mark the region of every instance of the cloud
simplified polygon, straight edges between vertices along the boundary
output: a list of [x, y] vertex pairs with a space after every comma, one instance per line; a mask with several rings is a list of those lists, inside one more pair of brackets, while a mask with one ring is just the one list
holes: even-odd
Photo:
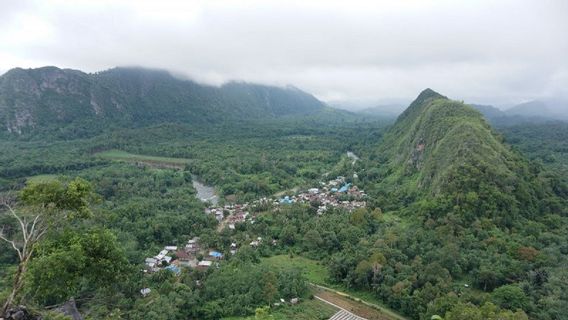
[[551, 95], [567, 95], [568, 3], [564, 1], [415, 1], [379, 2], [351, 1], [347, 2], [233, 1], [55, 1], [19, 2], [0, 13], [0, 69], [54, 65], [93, 72], [119, 65], [137, 65], [168, 69], [207, 83], [219, 84], [231, 79], [280, 85], [293, 84], [326, 100], [360, 100], [411, 99], [423, 88], [430, 87], [454, 98], [483, 103], [511, 103]]

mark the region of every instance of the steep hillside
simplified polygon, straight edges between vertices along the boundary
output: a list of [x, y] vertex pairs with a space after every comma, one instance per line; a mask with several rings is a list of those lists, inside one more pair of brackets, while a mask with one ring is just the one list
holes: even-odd
[[164, 71], [135, 68], [117, 68], [93, 74], [87, 74], [80, 71], [50, 67], [34, 69], [13, 69], [0, 77], [0, 131], [20, 134], [36, 129], [43, 130], [47, 128], [61, 129], [67, 127], [95, 127], [110, 124], [125, 126], [136, 126], [166, 122], [212, 123], [226, 120], [257, 119], [272, 118], [282, 116], [316, 114], [326, 108], [324, 104], [311, 95], [295, 88], [282, 88], [242, 83], [231, 83], [218, 87], [204, 85], [188, 80], [181, 80]]
[[[362, 160], [357, 170], [358, 176], [373, 205], [381, 208], [381, 221], [375, 234], [359, 242], [356, 249], [349, 248], [337, 253], [330, 259], [331, 273], [336, 281], [374, 292], [389, 306], [414, 319], [431, 319], [433, 315], [441, 315], [447, 319], [564, 319], [566, 296], [560, 293], [568, 290], [566, 279], [566, 232], [568, 225], [567, 185], [553, 172], [546, 171], [506, 145], [476, 110], [460, 102], [453, 101], [429, 89], [421, 93], [384, 136], [375, 153]], [[490, 317], [483, 313], [495, 307], [508, 310], [506, 315]]]
[[377, 188], [389, 198], [398, 198], [400, 202], [384, 204], [391, 207], [412, 203], [419, 199], [436, 199], [436, 209], [432, 213], [440, 214], [456, 210], [467, 216], [467, 220], [471, 221], [480, 216], [497, 218], [502, 225], [509, 225], [517, 215], [534, 216], [545, 204], [540, 201], [545, 195], [537, 180], [537, 173], [519, 154], [503, 144], [501, 137], [495, 134], [479, 112], [462, 103], [451, 100], [427, 88], [418, 97], [400, 117], [386, 135], [377, 153], [387, 162], [383, 174], [382, 179]]

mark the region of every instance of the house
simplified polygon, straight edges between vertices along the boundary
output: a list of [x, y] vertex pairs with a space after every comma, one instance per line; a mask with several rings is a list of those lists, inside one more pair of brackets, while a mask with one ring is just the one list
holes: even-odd
[[338, 192], [343, 193], [347, 192], [350, 188], [351, 187], [351, 183], [348, 183], [344, 185], [338, 190]]
[[154, 258], [146, 258], [145, 261], [145, 265], [147, 266], [146, 270], [143, 271], [146, 272], [153, 272], [157, 270], [156, 268], [159, 261]]
[[210, 251], [209, 254], [209, 256], [218, 260], [223, 258], [223, 254], [217, 251]]
[[250, 244], [251, 246], [256, 247], [262, 242], [262, 237], [258, 237], [257, 240], [252, 241]]
[[155, 255], [155, 259], [159, 261], [160, 260], [164, 259], [164, 258], [168, 253], [168, 251], [166, 250], [162, 250], [156, 257]]
[[198, 264], [198, 266], [202, 266], [209, 267], [212, 265], [213, 261], [205, 260], [201, 261]]
[[178, 250], [175, 254], [176, 254], [177, 260], [180, 266], [191, 267], [193, 267], [197, 265], [197, 263], [196, 259], [191, 256], [186, 252], [182, 250]]
[[285, 197], [279, 200], [280, 204], [290, 204], [294, 203], [294, 200], [289, 197], [290, 196], [285, 196]]
[[196, 268], [200, 270], [205, 270], [212, 266], [213, 262], [212, 261], [204, 260], [198, 263]]
[[141, 295], [144, 297], [146, 297], [149, 293], [150, 295], [151, 290], [150, 288], [144, 288], [140, 290]]
[[167, 266], [165, 269], [172, 272], [177, 275], [178, 275], [182, 272], [181, 271], [177, 266], [172, 264], [172, 265]]
[[171, 251], [177, 251], [177, 246], [165, 246], [164, 250]]
[[185, 247], [185, 251], [189, 253], [195, 253], [199, 251], [200, 250], [199, 239], [198, 237], [194, 237], [193, 239], [188, 240], [187, 244]]

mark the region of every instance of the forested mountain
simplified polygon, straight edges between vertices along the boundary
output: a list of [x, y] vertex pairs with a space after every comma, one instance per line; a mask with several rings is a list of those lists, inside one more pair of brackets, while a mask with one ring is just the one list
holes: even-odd
[[[359, 176], [376, 205], [386, 212], [385, 219], [390, 222], [383, 225], [365, 242], [375, 244], [354, 251], [360, 256], [352, 261], [347, 252], [336, 254], [330, 266], [337, 279], [375, 292], [391, 306], [414, 318], [429, 319], [432, 314], [445, 314], [446, 318], [460, 319], [470, 311], [474, 319], [486, 319], [482, 315], [489, 302], [510, 310], [521, 309], [532, 317], [540, 319], [560, 319], [563, 295], [556, 289], [566, 275], [563, 266], [566, 262], [565, 236], [567, 208], [566, 185], [506, 145], [475, 109], [428, 89], [423, 91], [388, 131]], [[377, 267], [373, 267], [371, 252], [380, 252], [384, 257]], [[521, 314], [507, 316], [511, 319], [522, 319]]]
[[188, 80], [181, 80], [164, 71], [135, 68], [116, 68], [98, 73], [90, 74], [75, 70], [46, 67], [35, 69], [23, 69], [17, 68], [9, 71], [0, 77], [0, 131], [21, 134], [31, 131], [51, 129], [72, 131], [82, 127], [93, 128], [107, 127], [111, 125], [131, 127], [168, 122], [197, 123], [217, 123], [228, 120], [263, 119], [291, 115], [315, 114], [326, 109], [324, 104], [311, 95], [292, 87], [282, 88], [234, 82], [218, 87], [204, 85]]
[[[463, 205], [471, 205], [469, 214], [497, 217], [502, 213], [512, 216], [521, 210], [527, 213], [534, 213], [536, 209], [535, 197], [540, 194], [540, 188], [534, 184], [535, 173], [531, 171], [528, 163], [518, 154], [511, 151], [492, 130], [477, 111], [465, 105], [448, 99], [427, 88], [418, 97], [399, 118], [382, 143], [378, 152], [389, 159], [386, 168], [390, 172], [381, 183], [387, 187], [394, 183], [401, 183], [408, 188], [408, 194], [433, 196], [438, 197], [450, 196]], [[401, 189], [397, 188], [396, 192], [400, 193]]]

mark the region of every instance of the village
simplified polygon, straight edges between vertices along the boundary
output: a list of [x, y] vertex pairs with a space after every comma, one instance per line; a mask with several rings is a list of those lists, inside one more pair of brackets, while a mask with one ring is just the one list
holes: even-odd
[[[344, 177], [339, 176], [335, 179], [325, 182], [321, 182], [318, 188], [312, 188], [294, 195], [277, 198], [262, 198], [248, 203], [236, 204], [227, 204], [223, 206], [210, 206], [205, 209], [205, 214], [213, 214], [219, 223], [219, 231], [227, 228], [234, 230], [237, 223], [254, 223], [258, 210], [252, 210], [260, 206], [264, 209], [278, 212], [283, 206], [301, 203], [317, 206], [317, 214], [322, 215], [329, 210], [336, 208], [344, 209], [350, 212], [358, 208], [366, 208], [366, 193], [351, 183], [347, 183]], [[202, 248], [199, 237], [195, 237], [188, 240], [186, 244], [182, 247], [171, 245], [167, 245], [159, 252], [155, 256], [146, 258], [144, 272], [151, 273], [166, 269], [177, 275], [181, 274], [181, 268], [193, 268], [199, 270], [206, 270], [212, 267], [218, 266], [218, 262], [224, 258], [224, 254], [213, 248]], [[257, 248], [263, 240], [260, 236], [246, 245]], [[231, 255], [236, 253], [238, 249], [237, 243], [232, 242], [229, 251]], [[271, 245], [276, 245], [276, 240], [272, 239]], [[149, 293], [142, 292], [143, 295]]]

